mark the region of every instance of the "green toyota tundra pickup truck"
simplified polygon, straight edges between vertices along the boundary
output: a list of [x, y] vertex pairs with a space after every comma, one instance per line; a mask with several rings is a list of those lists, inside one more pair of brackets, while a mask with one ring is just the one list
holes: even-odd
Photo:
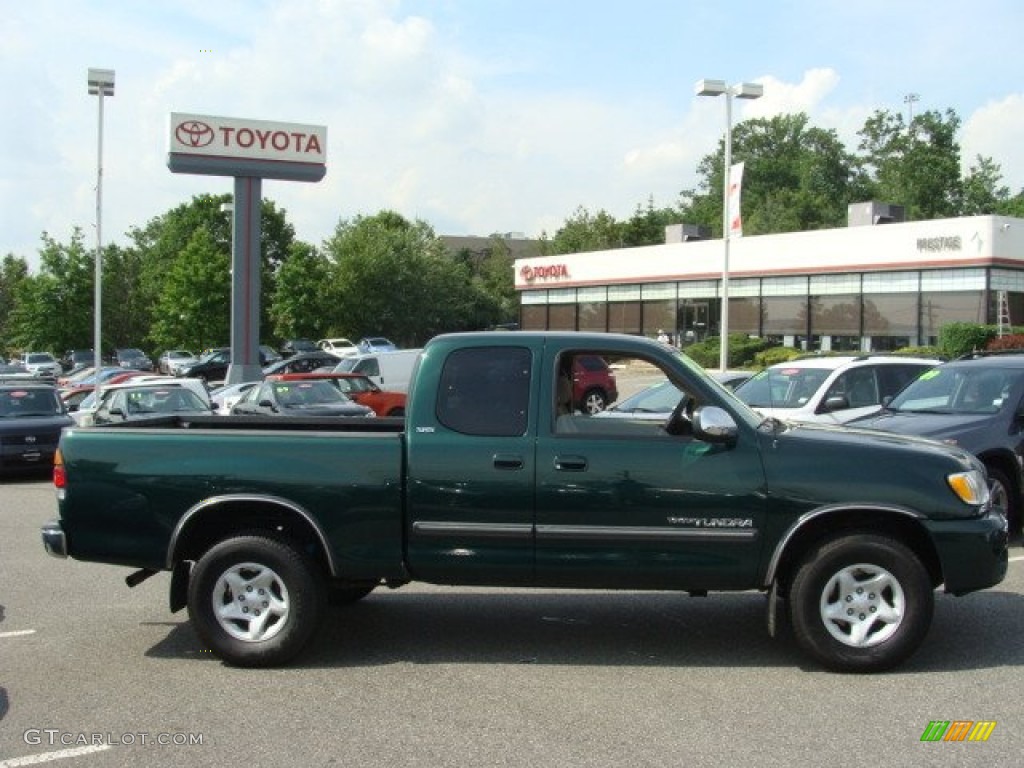
[[[395, 588], [413, 581], [458, 585], [710, 592], [760, 589], [766, 594], [770, 630], [786, 618], [796, 642], [824, 667], [845, 671], [878, 671], [901, 663], [922, 643], [930, 626], [937, 587], [957, 596], [998, 584], [1008, 563], [1006, 519], [990, 502], [984, 466], [962, 449], [923, 439], [834, 427], [787, 424], [757, 416], [683, 354], [654, 340], [615, 334], [499, 332], [441, 335], [425, 346], [413, 376], [405, 419], [182, 417], [65, 430], [53, 466], [60, 518], [42, 527], [43, 546], [53, 555], [138, 568], [126, 580], [130, 587], [159, 571], [169, 571], [171, 611], [186, 607], [199, 637], [225, 661], [242, 666], [276, 666], [296, 656], [314, 633], [328, 604], [356, 601], [380, 586]], [[670, 413], [575, 411], [572, 393], [580, 355], [605, 359], [622, 396], [648, 386], [675, 387], [679, 400]]]

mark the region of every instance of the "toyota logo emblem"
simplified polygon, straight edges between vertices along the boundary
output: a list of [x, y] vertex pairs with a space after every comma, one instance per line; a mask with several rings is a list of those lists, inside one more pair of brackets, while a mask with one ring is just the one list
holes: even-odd
[[35, 443], [37, 439], [35, 436], [31, 435], [27, 435], [25, 438], [25, 442], [28, 444], [33, 444]]
[[188, 120], [179, 124], [175, 130], [175, 136], [178, 142], [184, 145], [194, 148], [199, 148], [207, 146], [213, 142], [215, 134], [212, 128], [205, 123], [197, 120]]

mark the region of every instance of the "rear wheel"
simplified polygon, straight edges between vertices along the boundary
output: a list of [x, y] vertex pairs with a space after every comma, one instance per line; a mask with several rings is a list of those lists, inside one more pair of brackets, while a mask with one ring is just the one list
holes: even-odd
[[581, 402], [582, 410], [585, 414], [593, 415], [602, 411], [607, 407], [607, 397], [603, 390], [596, 388], [587, 391], [584, 395]]
[[318, 627], [324, 611], [325, 591], [322, 574], [309, 557], [292, 545], [281, 540], [255, 535], [244, 535], [225, 540], [208, 550], [194, 566], [189, 583], [188, 604], [190, 618], [201, 639], [223, 660], [238, 666], [257, 667], [278, 665], [290, 660], [302, 649]]
[[797, 570], [790, 592], [791, 621], [796, 639], [803, 649], [825, 666], [836, 671], [871, 672], [892, 668], [910, 656], [922, 642], [930, 626], [934, 608], [934, 591], [927, 571], [916, 555], [904, 545], [888, 537], [865, 534], [850, 534], [831, 538], [809, 551]]

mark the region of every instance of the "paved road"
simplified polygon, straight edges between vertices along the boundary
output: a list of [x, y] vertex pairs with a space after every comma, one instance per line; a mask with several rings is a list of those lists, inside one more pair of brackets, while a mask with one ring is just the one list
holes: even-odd
[[[163, 573], [131, 591], [122, 584], [128, 569], [49, 558], [42, 552], [37, 528], [55, 513], [53, 494], [46, 481], [0, 481], [0, 768], [10, 768], [31, 757], [71, 768], [122, 766], [338, 766], [352, 768], [516, 766], [520, 767], [867, 766], [1019, 766], [1023, 747], [1024, 550], [1016, 546], [1009, 579], [995, 589], [964, 598], [939, 596], [934, 626], [922, 650], [899, 672], [873, 676], [834, 675], [808, 665], [787, 640], [769, 640], [763, 625], [763, 597], [755, 594], [714, 595], [705, 599], [665, 593], [589, 593], [416, 586], [372, 595], [361, 604], [334, 612], [311, 649], [293, 667], [277, 670], [232, 670], [204, 651], [183, 615], [167, 612], [167, 578]], [[988, 743], [921, 743], [920, 738], [930, 720], [995, 720]]]

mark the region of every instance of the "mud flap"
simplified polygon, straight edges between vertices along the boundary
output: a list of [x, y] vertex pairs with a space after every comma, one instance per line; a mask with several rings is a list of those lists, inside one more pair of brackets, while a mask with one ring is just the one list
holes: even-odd
[[774, 639], [778, 636], [778, 611], [780, 607], [781, 601], [778, 591], [778, 580], [773, 582], [771, 587], [767, 594], [768, 603], [766, 616], [768, 633], [770, 637]]
[[170, 610], [173, 613], [177, 612], [186, 607], [189, 581], [192, 564], [190, 561], [178, 561], [174, 566], [172, 572], [169, 596]]

